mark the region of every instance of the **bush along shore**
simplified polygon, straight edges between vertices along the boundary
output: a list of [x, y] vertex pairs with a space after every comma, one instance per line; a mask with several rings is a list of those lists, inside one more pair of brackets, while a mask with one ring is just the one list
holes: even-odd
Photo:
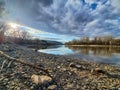
[[14, 44], [3, 44], [1, 45], [0, 46], [0, 67], [1, 65], [0, 74], [0, 90], [120, 90], [120, 67], [118, 66], [113, 66], [106, 64], [95, 63], [95, 62], [84, 61], [74, 58], [64, 56], [54, 55], [37, 52], [36, 52], [32, 49]]

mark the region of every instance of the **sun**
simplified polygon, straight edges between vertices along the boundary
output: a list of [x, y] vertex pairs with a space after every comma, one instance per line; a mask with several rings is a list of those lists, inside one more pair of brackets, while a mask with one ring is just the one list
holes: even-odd
[[12, 28], [17, 28], [19, 26], [15, 23], [9, 23], [9, 26]]

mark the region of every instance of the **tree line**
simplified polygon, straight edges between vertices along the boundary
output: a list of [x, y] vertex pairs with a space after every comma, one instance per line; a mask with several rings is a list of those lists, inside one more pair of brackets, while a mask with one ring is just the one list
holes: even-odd
[[8, 23], [2, 23], [4, 22], [0, 23], [0, 44], [5, 43], [13, 43], [23, 45], [21, 44], [28, 45], [35, 45], [39, 46], [42, 45], [46, 46], [51, 45], [61, 45], [63, 44], [57, 41], [43, 40], [41, 40], [37, 38], [32, 38], [33, 36], [28, 32], [24, 30], [20, 30], [20, 28], [12, 28], [8, 25], [6, 24]]
[[116, 39], [111, 35], [107, 35], [105, 36], [97, 36], [92, 39], [91, 39], [88, 37], [84, 37], [80, 39], [75, 39], [71, 41], [65, 43], [65, 45], [120, 45], [120, 39]]

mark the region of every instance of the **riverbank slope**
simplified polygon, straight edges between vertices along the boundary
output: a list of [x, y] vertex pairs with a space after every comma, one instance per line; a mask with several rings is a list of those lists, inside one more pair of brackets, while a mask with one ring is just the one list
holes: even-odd
[[4, 57], [0, 57], [0, 65], [2, 66], [4, 62], [5, 64], [5, 65], [0, 73], [0, 89], [5, 90], [11, 90], [15, 89], [20, 90], [50, 90], [49, 87], [53, 85], [55, 85], [57, 86], [56, 90], [87, 90], [85, 89], [92, 90], [120, 90], [120, 68], [116, 66], [112, 66], [107, 64], [103, 64], [92, 62], [83, 61], [79, 59], [63, 56], [58, 55], [54, 55], [37, 52], [24, 46], [24, 47], [19, 45], [13, 44], [4, 44], [0, 46], [0, 50], [4, 52], [6, 54], [17, 59], [21, 60], [25, 62], [31, 63], [38, 67], [47, 69], [50, 75], [51, 77], [52, 75], [53, 82], [46, 85], [36, 84], [35, 84], [31, 78], [32, 75], [47, 75], [47, 76], [49, 75], [44, 72], [45, 71], [39, 70], [28, 65], [22, 64], [18, 62], [13, 61], [10, 65], [11, 66], [7, 67], [10, 61], [5, 59]]

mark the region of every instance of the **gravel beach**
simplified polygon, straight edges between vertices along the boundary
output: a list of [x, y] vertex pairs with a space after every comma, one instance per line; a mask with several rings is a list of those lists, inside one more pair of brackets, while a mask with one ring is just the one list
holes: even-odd
[[[43, 68], [48, 70], [49, 75], [45, 72], [41, 70], [34, 68], [28, 65], [23, 64], [19, 62], [7, 60], [6, 58], [2, 57], [0, 57], [0, 64], [1, 68], [0, 75], [0, 90], [120, 90], [120, 67], [118, 66], [114, 66], [107, 64], [103, 64], [92, 62], [87, 61], [83, 61], [79, 59], [66, 56], [58, 55], [54, 55], [37, 52], [33, 49], [27, 48], [27, 47], [14, 44], [3, 44], [1, 45], [0, 46], [0, 50], [4, 52], [6, 54], [17, 59], [19, 59], [25, 62], [31, 63], [38, 67]], [[50, 78], [52, 78], [48, 80], [50, 81], [39, 83], [41, 81], [38, 81], [37, 85], [36, 83], [33, 79], [35, 78], [36, 80], [37, 75], [40, 79], [40, 77], [47, 76]], [[4, 62], [4, 67], [3, 65]], [[48, 76], [50, 75], [51, 77]]]

